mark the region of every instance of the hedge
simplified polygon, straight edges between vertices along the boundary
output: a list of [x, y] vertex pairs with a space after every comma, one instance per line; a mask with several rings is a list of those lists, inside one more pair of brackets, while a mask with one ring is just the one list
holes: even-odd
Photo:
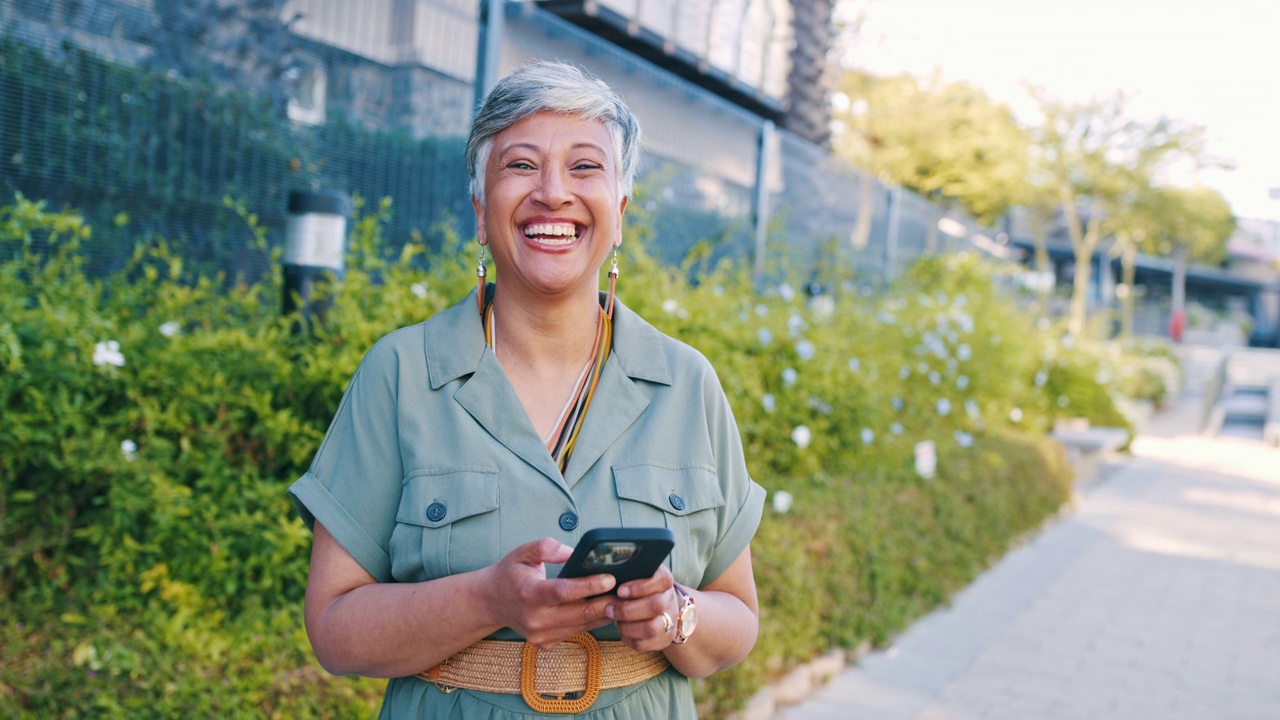
[[[184, 264], [182, 248], [148, 237], [118, 271], [96, 277], [83, 267], [93, 230], [73, 213], [54, 213], [19, 196], [0, 212], [0, 645], [0, 703], [20, 717], [171, 717], [368, 717], [378, 705], [383, 681], [325, 675], [311, 655], [300, 619], [311, 537], [291, 509], [284, 490], [308, 465], [357, 362], [379, 336], [450, 305], [474, 283], [471, 250], [445, 229], [440, 251], [409, 237], [391, 258], [381, 237], [392, 213], [389, 203], [361, 210], [352, 227], [348, 272], [315, 336], [295, 336], [280, 311], [279, 257], [245, 213], [244, 247], [278, 270], [262, 281], [203, 275]], [[752, 550], [761, 601], [761, 638], [747, 661], [696, 685], [705, 717], [723, 717], [769, 680], [831, 648], [885, 643], [919, 616], [938, 606], [1068, 501], [1072, 474], [1047, 431], [1060, 416], [1123, 424], [1111, 398], [1123, 388], [1131, 355], [1067, 336], [1029, 316], [1003, 271], [969, 255], [928, 258], [918, 263], [886, 294], [870, 296], [849, 277], [812, 296], [783, 283], [758, 293], [741, 267], [725, 266], [697, 274], [662, 266], [644, 253], [645, 218], [628, 230], [619, 296], [659, 328], [698, 347], [715, 365], [734, 409], [753, 475], [772, 495]], [[933, 442], [937, 472], [921, 474], [915, 454], [921, 442]]]

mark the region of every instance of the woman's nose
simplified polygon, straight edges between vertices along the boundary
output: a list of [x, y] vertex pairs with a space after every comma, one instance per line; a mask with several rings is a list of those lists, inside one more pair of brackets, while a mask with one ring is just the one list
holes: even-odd
[[568, 184], [568, 179], [565, 175], [564, 171], [553, 167], [547, 167], [541, 172], [538, 185], [532, 199], [545, 206], [551, 208], [558, 208], [572, 201], [572, 195], [569, 191]]

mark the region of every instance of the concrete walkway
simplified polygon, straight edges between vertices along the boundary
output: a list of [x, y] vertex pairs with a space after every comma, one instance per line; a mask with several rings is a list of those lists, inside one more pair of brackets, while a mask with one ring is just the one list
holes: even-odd
[[1079, 489], [1075, 510], [1008, 555], [954, 599], [951, 606], [919, 620], [888, 649], [868, 655], [805, 702], [779, 711], [784, 720], [1232, 720], [1280, 720], [1280, 450], [1251, 439], [1199, 437], [1201, 398], [1187, 394], [1173, 408], [1157, 414], [1132, 446], [1133, 454], [1108, 466], [1099, 480]]

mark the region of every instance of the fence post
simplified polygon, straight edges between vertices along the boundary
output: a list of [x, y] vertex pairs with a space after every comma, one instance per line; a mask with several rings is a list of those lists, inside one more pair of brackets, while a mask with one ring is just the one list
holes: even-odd
[[323, 323], [334, 285], [344, 275], [344, 262], [346, 218], [350, 211], [350, 200], [346, 194], [336, 191], [290, 191], [287, 203], [287, 216], [283, 264], [283, 312], [287, 315], [300, 310], [301, 320], [293, 325], [293, 332], [312, 331], [314, 322]]
[[474, 86], [475, 101], [474, 106], [478, 108], [497, 81], [499, 72], [500, 54], [503, 32], [505, 0], [480, 0], [479, 37], [477, 56], [477, 69]]
[[772, 121], [765, 121], [760, 128], [753, 202], [754, 228], [753, 282], [757, 292], [761, 290], [764, 280], [767, 235], [769, 218], [768, 197], [768, 185], [772, 169], [773, 146], [775, 141], [776, 127]]
[[888, 195], [889, 203], [889, 216], [885, 248], [884, 271], [883, 275], [886, 283], [891, 281], [896, 277], [897, 269], [897, 256], [901, 217], [902, 190], [900, 186], [895, 185], [890, 188]]

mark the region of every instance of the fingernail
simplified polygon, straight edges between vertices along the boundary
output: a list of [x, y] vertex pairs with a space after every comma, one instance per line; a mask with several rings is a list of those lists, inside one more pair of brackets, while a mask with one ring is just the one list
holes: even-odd
[[620, 598], [627, 598], [631, 596], [631, 590], [629, 586], [624, 585], [618, 589], [617, 593]]
[[610, 620], [615, 620], [615, 615], [614, 606], [610, 605], [606, 607], [605, 614]]

